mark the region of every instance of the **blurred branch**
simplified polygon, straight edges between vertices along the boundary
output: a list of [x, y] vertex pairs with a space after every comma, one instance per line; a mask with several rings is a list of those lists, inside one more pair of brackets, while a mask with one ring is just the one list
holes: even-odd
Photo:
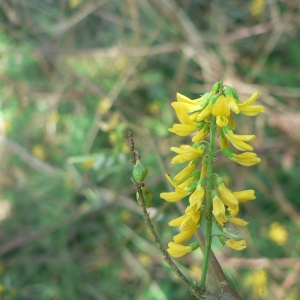
[[96, 1], [93, 3], [89, 3], [79, 10], [78, 13], [73, 16], [67, 20], [64, 20], [50, 27], [49, 31], [53, 33], [60, 34], [64, 33], [81, 21], [96, 10], [101, 6], [108, 2], [108, 0], [104, 0], [102, 1]]
[[55, 176], [61, 176], [63, 173], [63, 171], [55, 167], [54, 167], [43, 161], [30, 154], [30, 152], [25, 148], [21, 146], [16, 143], [5, 138], [4, 136], [0, 136], [0, 144], [12, 152], [16, 154], [21, 158], [22, 158], [24, 162], [28, 164], [35, 169], [40, 172], [41, 171], [47, 173], [48, 175]]

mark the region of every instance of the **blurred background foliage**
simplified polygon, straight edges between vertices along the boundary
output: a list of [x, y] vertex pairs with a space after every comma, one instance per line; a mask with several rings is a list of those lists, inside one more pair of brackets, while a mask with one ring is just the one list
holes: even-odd
[[[1, 158], [0, 227], [0, 299], [53, 299], [74, 300], [78, 299], [121, 300], [142, 299], [151, 300], [192, 299], [187, 290], [170, 271], [146, 229], [130, 178], [131, 168], [127, 134], [129, 129], [134, 133], [137, 147], [150, 171], [146, 183], [155, 196], [154, 206], [150, 211], [164, 244], [170, 241], [175, 232], [166, 223], [180, 214], [180, 207], [165, 205], [158, 194], [169, 189], [163, 173], [176, 174], [176, 168], [170, 168], [171, 148], [190, 140], [172, 135], [167, 130], [176, 119], [170, 105], [178, 91], [193, 99], [210, 90], [213, 83], [220, 80], [236, 89], [244, 102], [254, 90], [261, 92], [260, 102], [266, 106], [265, 114], [239, 122], [237, 133], [255, 133], [257, 138], [254, 144], [263, 163], [251, 168], [244, 168], [229, 162], [220, 156], [215, 165], [233, 190], [254, 188], [258, 199], [242, 206], [241, 217], [251, 222], [242, 232], [249, 246], [241, 254], [224, 248], [215, 240], [213, 248], [227, 275], [244, 299], [300, 300], [300, 207], [299, 203], [300, 87], [300, 5], [298, 0], [209, 1], [202, 0], [2, 0], [0, 4], [0, 144]], [[200, 281], [202, 253], [197, 252], [177, 260], [183, 271], [193, 280]], [[217, 290], [214, 279], [209, 276], [209, 289]]]

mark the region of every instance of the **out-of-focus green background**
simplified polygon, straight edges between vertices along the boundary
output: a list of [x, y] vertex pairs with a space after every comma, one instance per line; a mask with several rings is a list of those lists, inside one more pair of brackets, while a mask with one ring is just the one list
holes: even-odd
[[[174, 203], [161, 209], [164, 202], [158, 194], [169, 189], [163, 173], [170, 172], [173, 176], [178, 169], [170, 166], [170, 148], [191, 140], [173, 135], [167, 130], [177, 120], [170, 106], [177, 91], [193, 99], [208, 91], [213, 83], [220, 80], [236, 89], [244, 102], [255, 90], [260, 92], [260, 103], [266, 106], [266, 112], [254, 118], [237, 119], [237, 133], [258, 135], [254, 145], [262, 161], [259, 165], [247, 168], [231, 163], [219, 154], [216, 167], [232, 190], [256, 189], [257, 200], [241, 205], [240, 216], [251, 223], [241, 231], [249, 246], [244, 252], [235, 252], [214, 241], [213, 248], [228, 277], [244, 299], [300, 300], [300, 173], [299, 156], [300, 134], [300, 2], [296, 0], [215, 1], [201, 0], [2, 0], [0, 4], [0, 148], [1, 154], [0, 171], [0, 299], [52, 300], [113, 300], [167, 300], [193, 299], [188, 291], [170, 271], [145, 226], [131, 180], [131, 167], [127, 136], [128, 128], [134, 133], [137, 147], [149, 169], [146, 185], [154, 194], [153, 214], [160, 210], [154, 223], [165, 246], [177, 232], [166, 223], [182, 214]], [[202, 254], [198, 251], [177, 260], [184, 273], [193, 280], [200, 280]], [[208, 287], [212, 291], [217, 290], [216, 285], [210, 274]]]

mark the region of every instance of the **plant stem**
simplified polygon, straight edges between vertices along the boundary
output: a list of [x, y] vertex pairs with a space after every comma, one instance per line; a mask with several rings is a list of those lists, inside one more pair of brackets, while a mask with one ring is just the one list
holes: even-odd
[[209, 258], [211, 249], [212, 234], [212, 208], [213, 210], [212, 203], [211, 193], [213, 186], [213, 178], [214, 154], [215, 137], [216, 131], [216, 118], [217, 117], [213, 116], [211, 121], [210, 136], [210, 143], [208, 157], [207, 173], [206, 184], [206, 209], [207, 213], [206, 218], [206, 236], [204, 256], [202, 271], [202, 275], [201, 279], [200, 288], [201, 291], [205, 291], [206, 289], [205, 285], [209, 262]]

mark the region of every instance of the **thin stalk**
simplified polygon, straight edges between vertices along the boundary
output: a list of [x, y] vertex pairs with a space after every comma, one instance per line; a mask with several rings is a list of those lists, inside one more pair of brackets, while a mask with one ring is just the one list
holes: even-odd
[[216, 118], [217, 117], [213, 116], [211, 121], [210, 136], [210, 143], [208, 157], [206, 184], [206, 213], [207, 211], [206, 220], [206, 234], [205, 247], [203, 265], [202, 270], [202, 274], [200, 286], [200, 291], [205, 291], [206, 289], [205, 285], [208, 268], [209, 264], [209, 260], [211, 248], [212, 234], [212, 201], [211, 194], [213, 186], [213, 179], [214, 153], [215, 138], [216, 130]]

